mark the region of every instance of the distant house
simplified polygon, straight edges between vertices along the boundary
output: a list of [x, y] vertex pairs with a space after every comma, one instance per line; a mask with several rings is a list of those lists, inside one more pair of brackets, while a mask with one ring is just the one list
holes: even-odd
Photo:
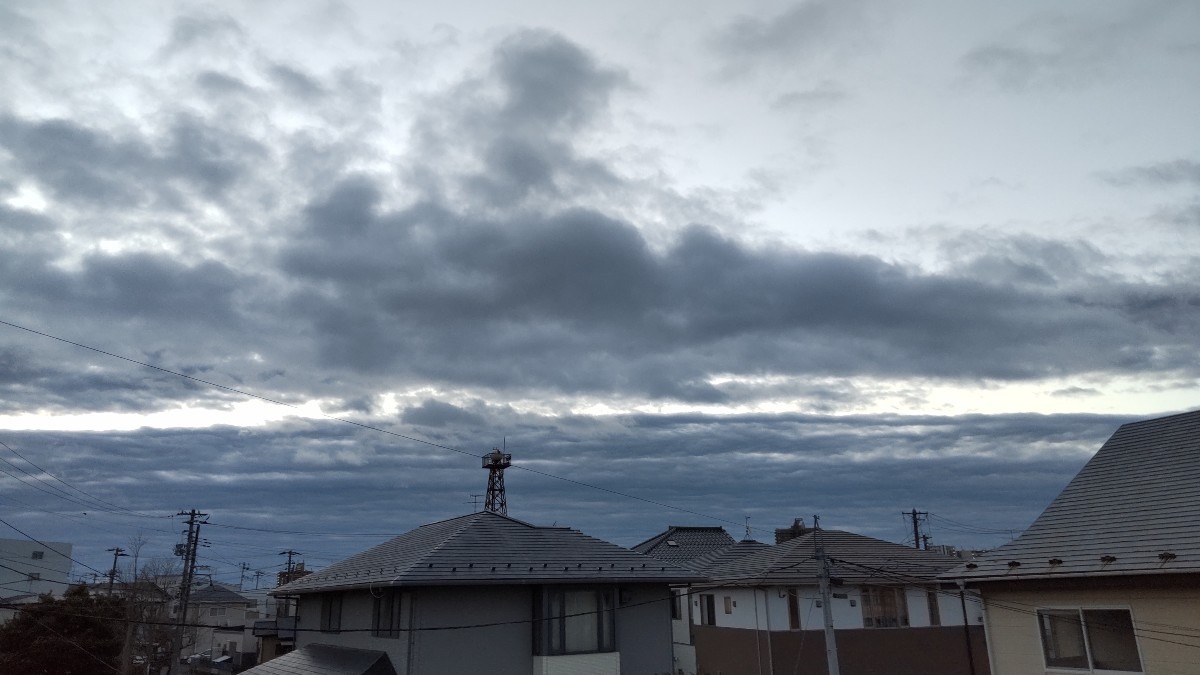
[[[562, 527], [540, 527], [487, 511], [425, 525], [275, 590], [274, 594], [298, 597], [296, 651], [250, 670], [250, 674], [308, 672], [304, 670], [278, 670], [280, 662], [309, 660], [326, 647], [349, 648], [387, 656], [392, 668], [401, 675], [606, 673], [632, 675], [672, 672], [670, 585], [701, 580], [687, 570]], [[368, 667], [380, 668], [378, 659]]]
[[952, 571], [944, 578], [963, 582], [981, 592], [985, 604], [992, 671], [998, 675], [1041, 673], [1198, 673], [1200, 660], [1200, 410], [1122, 425], [1024, 533], [1014, 541]]
[[962, 595], [936, 577], [959, 563], [958, 559], [844, 531], [805, 528], [805, 533], [772, 546], [748, 540], [692, 560], [689, 567], [708, 577], [708, 581], [692, 588], [690, 599], [698, 674], [825, 672], [824, 610], [819, 588], [815, 548], [820, 543], [827, 556], [834, 585], [831, 604], [841, 675], [880, 673], [988, 673], [981, 613], [977, 597]]
[[182, 650], [182, 657], [197, 656], [208, 662], [226, 656], [236, 666], [253, 664], [256, 650], [250, 628], [258, 616], [255, 601], [219, 584], [211, 584], [192, 591], [190, 595], [188, 623], [194, 626], [194, 640]]
[[[671, 525], [667, 530], [632, 547], [634, 551], [677, 565], [688, 567], [696, 560], [712, 553], [732, 547], [737, 542], [720, 526], [683, 526]], [[692, 631], [692, 606], [688, 599], [688, 585], [679, 585], [672, 588], [672, 629], [673, 673], [694, 674], [697, 670], [695, 649]]]
[[40, 595], [48, 594], [60, 597], [70, 584], [69, 578], [72, 566], [71, 555], [72, 545], [64, 542], [36, 542], [26, 539], [0, 539], [0, 602], [10, 607], [0, 607], [0, 624], [7, 622], [15, 613], [12, 605], [36, 603]]

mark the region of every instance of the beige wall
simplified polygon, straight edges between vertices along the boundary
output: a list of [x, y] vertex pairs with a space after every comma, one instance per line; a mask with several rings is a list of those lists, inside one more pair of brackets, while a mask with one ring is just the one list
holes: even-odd
[[1032, 589], [1015, 583], [999, 587], [983, 587], [986, 609], [986, 629], [993, 672], [997, 675], [1027, 675], [1067, 671], [1046, 671], [1041, 649], [1041, 641], [1034, 612], [1040, 608], [1129, 608], [1132, 614], [1144, 671], [1147, 675], [1196, 675], [1200, 670], [1200, 588], [1200, 580], [1187, 581], [1181, 585], [1159, 580], [1126, 579], [1085, 582], [1038, 583]]

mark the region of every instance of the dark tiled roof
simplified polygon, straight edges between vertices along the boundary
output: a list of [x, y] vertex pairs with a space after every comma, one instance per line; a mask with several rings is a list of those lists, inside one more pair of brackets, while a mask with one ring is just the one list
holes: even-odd
[[662, 560], [680, 564], [734, 544], [735, 540], [721, 527], [670, 526], [666, 531], [632, 547], [634, 551]]
[[275, 594], [316, 592], [333, 589], [423, 585], [494, 585], [559, 583], [635, 583], [639, 582], [684, 583], [701, 580], [695, 573], [566, 528], [534, 526], [515, 519], [488, 512], [480, 512], [422, 526], [382, 544], [276, 589]]
[[1192, 412], [1126, 424], [1120, 427], [1027, 530], [1015, 540], [973, 561], [950, 572], [947, 578], [982, 579], [1008, 579], [1200, 572], [1200, 410]]
[[254, 600], [249, 599], [233, 591], [220, 586], [211, 585], [206, 587], [192, 591], [190, 595], [190, 601], [196, 603], [243, 604], [248, 605], [252, 605], [256, 604]]
[[941, 573], [953, 567], [959, 562], [956, 558], [880, 540], [849, 532], [833, 530], [813, 530], [803, 536], [777, 545], [752, 548], [711, 566], [706, 570], [714, 583], [723, 585], [812, 584], [817, 582], [818, 569], [815, 558], [815, 548], [818, 538], [831, 562], [831, 575], [851, 583], [897, 583], [905, 581], [916, 583], [932, 581]]
[[243, 672], [246, 675], [397, 675], [386, 652], [314, 644], [278, 657]]
[[708, 575], [714, 570], [725, 566], [745, 557], [771, 548], [769, 544], [747, 539], [721, 549], [713, 551], [685, 563], [686, 567], [702, 574]]

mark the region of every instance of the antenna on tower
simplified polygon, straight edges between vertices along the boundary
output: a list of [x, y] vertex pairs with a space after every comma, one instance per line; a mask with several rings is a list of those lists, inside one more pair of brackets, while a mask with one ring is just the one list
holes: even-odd
[[493, 449], [493, 451], [482, 458], [482, 468], [489, 470], [488, 486], [483, 510], [501, 515], [507, 515], [507, 508], [503, 473], [505, 469], [511, 466], [511, 454], [503, 452], [498, 449]]

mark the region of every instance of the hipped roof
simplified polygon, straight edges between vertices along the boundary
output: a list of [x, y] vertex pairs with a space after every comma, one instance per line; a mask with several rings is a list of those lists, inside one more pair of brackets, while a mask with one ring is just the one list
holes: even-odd
[[586, 535], [570, 528], [534, 526], [516, 519], [484, 511], [425, 525], [276, 589], [273, 594], [286, 595], [342, 589], [396, 586], [612, 583], [688, 583], [702, 580], [696, 573]]

